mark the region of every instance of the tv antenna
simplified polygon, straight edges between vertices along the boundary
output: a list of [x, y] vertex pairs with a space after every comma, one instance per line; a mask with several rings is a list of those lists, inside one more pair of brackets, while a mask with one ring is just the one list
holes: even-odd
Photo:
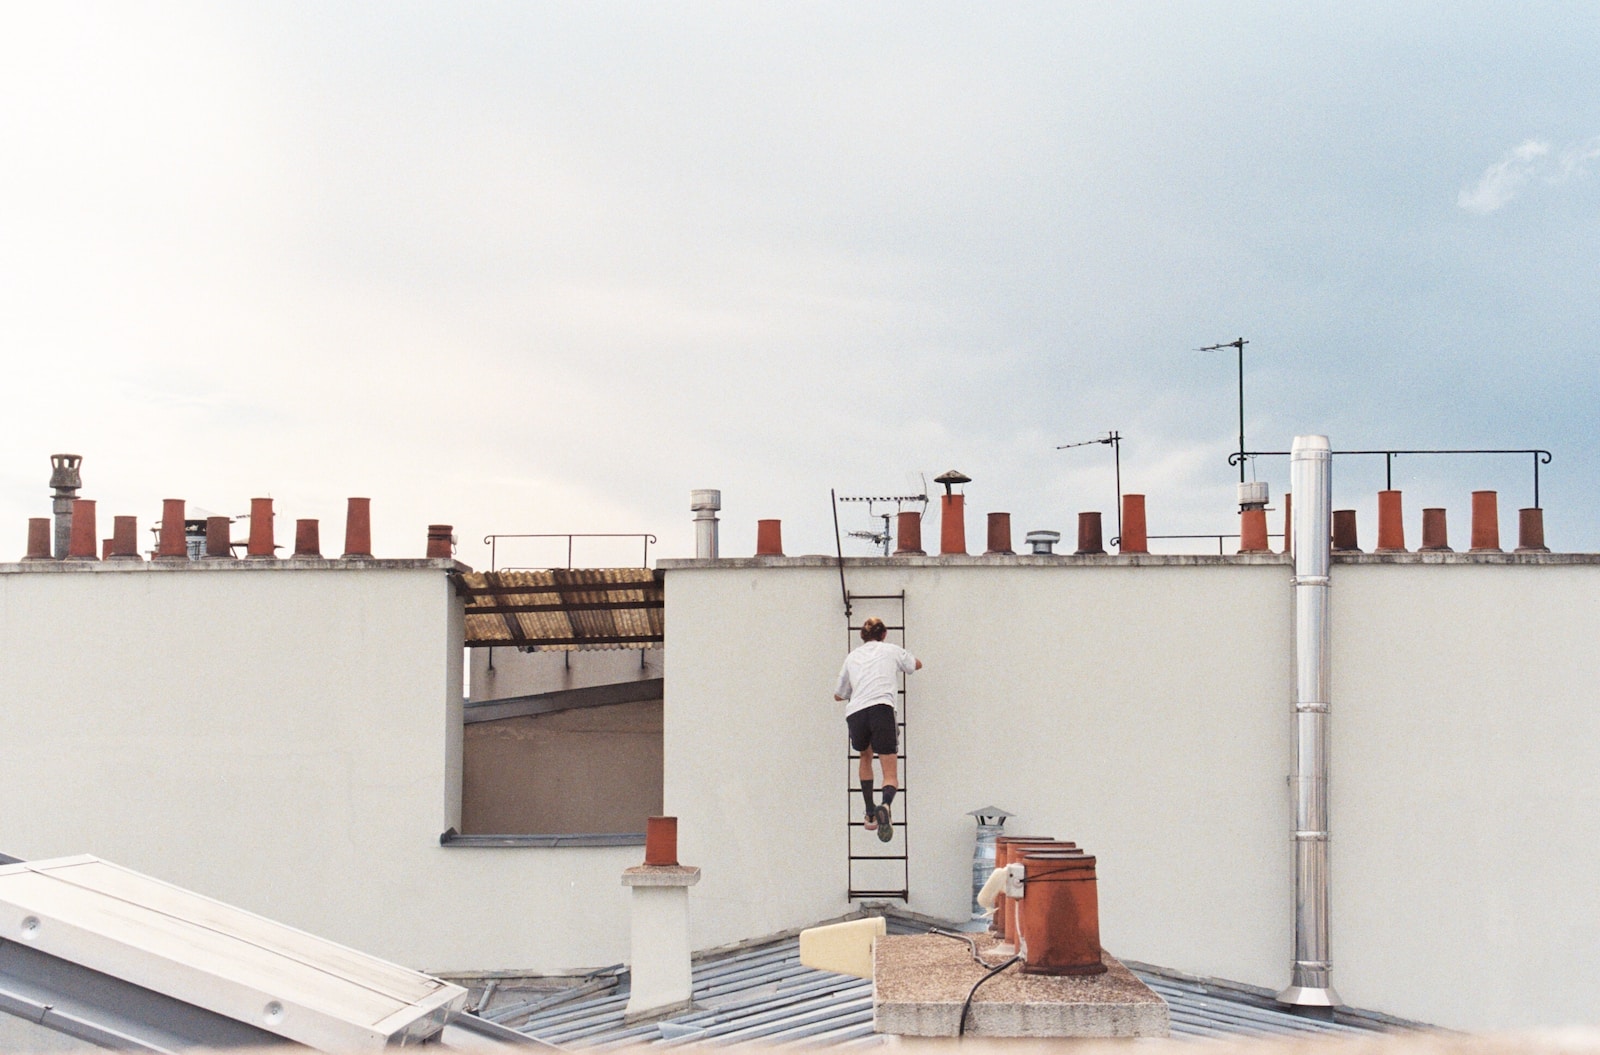
[[1122, 438], [1119, 432], [1112, 430], [1101, 438], [1056, 446], [1055, 450], [1061, 450], [1094, 445], [1108, 445], [1113, 448], [1116, 485], [1116, 503], [1117, 537], [1113, 542], [1120, 542], [1122, 530], [1122, 492], [1120, 480], [1120, 442]]
[[[879, 496], [839, 496], [838, 501], [843, 502], [866, 503], [868, 507], [868, 515], [882, 520], [882, 530], [871, 531], [855, 530], [845, 532], [849, 537], [863, 539], [881, 548], [884, 556], [890, 556], [890, 544], [893, 539], [892, 521], [909, 503], [920, 503], [919, 514], [925, 512], [928, 501], [926, 493], [915, 495]], [[886, 506], [893, 503], [893, 511], [879, 511], [879, 506]]]

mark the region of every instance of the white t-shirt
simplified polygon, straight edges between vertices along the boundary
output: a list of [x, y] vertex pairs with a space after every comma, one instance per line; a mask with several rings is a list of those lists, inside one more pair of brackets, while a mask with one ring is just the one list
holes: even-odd
[[855, 648], [845, 659], [834, 695], [845, 699], [846, 715], [880, 703], [897, 707], [899, 683], [895, 676], [897, 671], [912, 674], [916, 669], [916, 660], [907, 650], [886, 641], [868, 641]]

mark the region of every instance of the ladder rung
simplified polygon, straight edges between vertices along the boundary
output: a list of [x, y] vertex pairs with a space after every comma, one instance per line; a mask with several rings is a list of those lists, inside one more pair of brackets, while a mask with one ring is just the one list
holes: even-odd
[[903, 861], [907, 859], [907, 855], [901, 854], [899, 855], [850, 855], [850, 860], [854, 861], [858, 860], [865, 861]]

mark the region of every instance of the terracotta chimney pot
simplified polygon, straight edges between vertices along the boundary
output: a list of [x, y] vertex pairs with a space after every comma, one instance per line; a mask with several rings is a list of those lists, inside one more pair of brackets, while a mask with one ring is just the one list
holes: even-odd
[[1542, 508], [1535, 507], [1519, 509], [1519, 542], [1516, 552], [1550, 552], [1545, 544]]
[[206, 521], [206, 543], [205, 558], [209, 560], [234, 559], [231, 548], [231, 522], [228, 516], [209, 516]]
[[109, 559], [124, 560], [140, 560], [137, 541], [137, 518], [133, 516], [115, 516], [113, 522], [113, 534], [109, 551], [107, 555]]
[[1239, 553], [1261, 553], [1270, 552], [1267, 527], [1266, 511], [1262, 508], [1247, 508], [1240, 511], [1240, 538]]
[[647, 818], [645, 858], [644, 864], [648, 866], [678, 866], [677, 847], [678, 817], [673, 816], [653, 816]]
[[295, 546], [293, 557], [297, 559], [321, 559], [319, 532], [319, 521], [315, 519], [297, 519]]
[[952, 494], [940, 495], [941, 524], [940, 522], [941, 540], [940, 555], [965, 555], [967, 551], [965, 537], [964, 512], [964, 494]]
[[897, 514], [897, 547], [893, 555], [920, 556], [925, 555], [921, 539], [921, 513], [913, 511], [903, 511]]
[[275, 557], [274, 528], [272, 498], [252, 498], [251, 503], [250, 523], [247, 550], [247, 556], [251, 559], [270, 559]]
[[426, 556], [431, 559], [450, 559], [453, 554], [453, 525], [446, 525], [434, 524], [428, 526], [428, 536]]
[[1402, 511], [1402, 498], [1400, 490], [1382, 490], [1378, 494], [1378, 540], [1376, 552], [1383, 553], [1406, 552]]
[[1332, 549], [1337, 552], [1360, 552], [1357, 531], [1357, 515], [1355, 510], [1338, 510], [1333, 512]]
[[23, 560], [28, 561], [48, 560], [53, 559], [51, 552], [51, 518], [28, 518], [28, 537], [27, 550]]
[[1078, 547], [1074, 555], [1104, 555], [1101, 513], [1097, 511], [1086, 511], [1078, 513]]
[[95, 501], [86, 499], [74, 499], [72, 503], [70, 540], [67, 560], [98, 560], [97, 536], [95, 514]]
[[756, 556], [784, 556], [783, 550], [780, 519], [760, 519], [757, 524], [757, 537]]
[[1292, 554], [1293, 548], [1292, 493], [1284, 492], [1284, 539], [1283, 554]]
[[1471, 552], [1501, 552], [1497, 506], [1497, 491], [1473, 491], [1472, 499]]
[[1146, 496], [1142, 494], [1124, 494], [1122, 506], [1123, 521], [1118, 551], [1123, 554], [1148, 554], [1148, 544], [1146, 510]]
[[1448, 544], [1447, 516], [1445, 508], [1427, 508], [1423, 509], [1422, 544], [1418, 552], [1453, 552]]
[[370, 498], [362, 497], [352, 497], [348, 499], [345, 544], [341, 559], [371, 559]]
[[185, 501], [181, 499], [164, 499], [157, 553], [157, 560], [188, 560], [185, 518]]
[[990, 512], [987, 517], [987, 544], [986, 555], [1013, 555], [1011, 523], [1011, 514], [1007, 512]]

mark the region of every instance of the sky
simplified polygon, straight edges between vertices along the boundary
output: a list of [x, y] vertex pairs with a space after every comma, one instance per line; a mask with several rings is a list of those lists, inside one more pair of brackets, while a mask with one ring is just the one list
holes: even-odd
[[[1247, 448], [1285, 452], [1297, 434], [1326, 434], [1336, 449], [1547, 448], [1539, 482], [1549, 544], [1558, 551], [1600, 552], [1596, 403], [1600, 398], [1600, 6], [1538, 3], [420, 4], [386, 3], [0, 4], [0, 357], [10, 398], [0, 422], [0, 561], [22, 555], [28, 517], [49, 515], [49, 455], [76, 452], [101, 519], [136, 514], [145, 533], [172, 496], [210, 514], [246, 514], [251, 497], [273, 497], [284, 544], [297, 517], [321, 518], [324, 553], [340, 550], [345, 497], [370, 496], [378, 556], [422, 556], [428, 523], [454, 524], [463, 562], [488, 568], [487, 534], [654, 533], [653, 558], [693, 555], [690, 489], [721, 488], [723, 555], [752, 554], [758, 518], [781, 518], [788, 553], [834, 552], [830, 490], [849, 496], [917, 494], [952, 467], [967, 474], [968, 540], [981, 549], [984, 512], [1012, 512], [1015, 535], [1047, 527], [1072, 540], [1079, 511], [1116, 515], [1111, 447], [1056, 448], [1119, 432], [1122, 490], [1146, 494], [1152, 535], [1235, 532], [1240, 364], [1234, 350], [1196, 351], [1242, 337]], [[1506, 546], [1533, 494], [1531, 455], [1397, 457], [1409, 543], [1417, 545], [1423, 506], [1443, 506], [1464, 549], [1472, 490], [1498, 489]], [[1384, 459], [1336, 458], [1334, 507], [1360, 510], [1362, 546], [1371, 547]], [[507, 539], [498, 565], [564, 563], [566, 546]], [[632, 562], [634, 540], [580, 542], [578, 563]], [[1289, 460], [1264, 454], [1248, 466], [1280, 505]], [[844, 531], [872, 529], [866, 504], [840, 506]]]

